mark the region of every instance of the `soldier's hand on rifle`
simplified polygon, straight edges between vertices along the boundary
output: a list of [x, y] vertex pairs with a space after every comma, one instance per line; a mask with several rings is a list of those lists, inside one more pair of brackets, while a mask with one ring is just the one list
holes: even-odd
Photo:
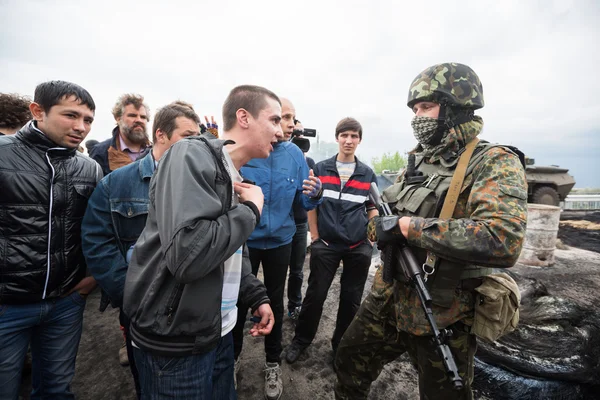
[[406, 243], [406, 239], [400, 229], [399, 221], [400, 217], [393, 215], [387, 216], [378, 216], [373, 218], [374, 221], [376, 234], [377, 238], [378, 248], [381, 249], [390, 244], [402, 245]]
[[376, 222], [375, 220], [378, 216], [370, 218], [367, 227], [367, 237], [370, 242], [373, 243], [377, 241], [376, 227], [375, 226]]

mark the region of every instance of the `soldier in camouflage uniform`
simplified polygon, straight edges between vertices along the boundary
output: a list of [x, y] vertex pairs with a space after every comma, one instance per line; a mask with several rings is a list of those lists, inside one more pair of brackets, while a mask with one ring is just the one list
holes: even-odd
[[372, 382], [376, 379], [385, 364], [408, 352], [418, 371], [421, 399], [471, 399], [476, 338], [470, 331], [474, 315], [474, 290], [494, 268], [507, 268], [515, 264], [520, 253], [525, 233], [527, 192], [524, 168], [513, 148], [479, 142], [470, 160], [452, 218], [440, 219], [439, 213], [460, 154], [468, 143], [480, 134], [484, 121], [473, 113], [484, 105], [482, 86], [475, 72], [465, 64], [445, 63], [426, 68], [411, 84], [408, 97], [408, 106], [416, 113], [412, 123], [415, 136], [419, 143], [416, 148], [416, 170], [423, 172], [421, 183], [410, 183], [405, 174], [400, 176], [397, 183], [384, 191], [382, 199], [389, 204], [399, 220], [393, 232], [381, 230], [380, 216], [375, 218], [368, 224], [372, 240], [379, 239], [379, 247], [394, 246], [400, 240], [406, 240], [421, 264], [432, 253], [437, 260], [435, 273], [428, 278], [427, 285], [433, 299], [432, 308], [438, 327], [451, 329], [453, 334], [447, 342], [453, 355], [464, 385], [462, 390], [456, 391], [447, 377], [443, 364], [431, 340], [431, 331], [415, 291], [406, 282], [400, 273], [390, 284], [382, 279], [382, 267], [377, 271], [371, 291], [341, 341], [335, 360], [337, 379], [335, 390], [336, 399], [366, 399]]

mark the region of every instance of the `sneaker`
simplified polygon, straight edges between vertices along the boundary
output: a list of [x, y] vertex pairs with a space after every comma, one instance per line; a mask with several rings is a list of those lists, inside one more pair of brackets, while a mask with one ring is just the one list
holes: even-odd
[[305, 348], [302, 347], [296, 343], [292, 341], [292, 343], [287, 347], [286, 352], [286, 361], [290, 364], [294, 364], [292, 363], [296, 362], [300, 355], [304, 350]]
[[301, 306], [299, 306], [294, 308], [288, 312], [288, 317], [294, 322], [296, 322], [298, 320], [301, 309]]
[[266, 400], [277, 400], [281, 397], [283, 390], [283, 384], [281, 376], [281, 369], [279, 363], [271, 363], [267, 362], [265, 365], [265, 388], [264, 392]]
[[241, 361], [240, 359], [236, 359], [234, 365], [234, 387], [237, 391], [237, 375], [239, 371], [241, 365]]
[[121, 366], [128, 366], [129, 364], [129, 362], [127, 350], [125, 340], [119, 350], [119, 362]]

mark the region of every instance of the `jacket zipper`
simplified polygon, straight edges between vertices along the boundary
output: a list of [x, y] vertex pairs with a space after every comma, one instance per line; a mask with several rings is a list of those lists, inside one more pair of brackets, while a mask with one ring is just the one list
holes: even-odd
[[50, 167], [52, 172], [50, 180], [49, 208], [48, 230], [47, 253], [47, 272], [42, 299], [46, 298], [48, 284], [50, 275], [51, 255], [50, 251], [51, 251], [52, 224], [53, 198], [53, 189], [55, 173], [55, 169], [51, 163], [48, 153], [51, 150], [62, 150], [62, 148], [49, 148], [45, 153], [46, 159]]
[[[273, 186], [273, 161], [274, 157], [270, 157], [269, 160], [269, 177], [270, 181], [269, 206], [269, 212], [265, 213], [267, 217], [268, 221], [267, 220], [267, 225], [269, 228], [269, 238], [272, 237], [271, 213], [272, 199], [273, 191], [274, 193]], [[267, 247], [267, 240], [265, 237], [263, 244], [263, 247], [266, 251]]]
[[[341, 183], [341, 179], [339, 173], [337, 169], [337, 165], [334, 165], [334, 170], [332, 170], [337, 176], [340, 181], [340, 189], [338, 199], [341, 200], [342, 194], [346, 186], [346, 184], [342, 187]], [[341, 211], [343, 206], [341, 202], [340, 203], [340, 207], [336, 210], [337, 212], [336, 227], [338, 232], [340, 232], [342, 227], [338, 227], [338, 223], [339, 225]], [[346, 182], [346, 183], [352, 179], [356, 174], [356, 167], [358, 167], [358, 164], [355, 160], [355, 169], [351, 175]]]
[[165, 313], [167, 316], [167, 326], [171, 325], [173, 319], [173, 315], [177, 309], [178, 304], [183, 292], [183, 285], [177, 284], [174, 289], [173, 294], [167, 306]]

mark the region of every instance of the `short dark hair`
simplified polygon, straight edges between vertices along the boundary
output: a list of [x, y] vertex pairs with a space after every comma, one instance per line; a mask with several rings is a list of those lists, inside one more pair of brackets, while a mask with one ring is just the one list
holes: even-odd
[[85, 146], [87, 149], [89, 154], [92, 150], [99, 142], [98, 140], [90, 139], [85, 142]]
[[10, 94], [0, 93], [0, 128], [17, 129], [25, 125], [32, 117], [29, 107], [31, 100], [27, 97], [12, 93]]
[[74, 96], [77, 101], [82, 105], [86, 105], [91, 111], [95, 111], [96, 106], [92, 97], [88, 91], [77, 84], [65, 81], [57, 80], [41, 83], [36, 87], [34, 95], [34, 102], [40, 105], [47, 114], [53, 106], [59, 103], [62, 99]]
[[335, 134], [335, 138], [337, 139], [340, 133], [349, 131], [353, 131], [358, 132], [360, 140], [362, 140], [362, 127], [360, 123], [355, 119], [350, 117], [347, 117], [338, 122], [336, 127]]
[[267, 106], [267, 96], [276, 101], [281, 105], [281, 101], [277, 95], [268, 89], [259, 86], [249, 85], [241, 85], [232, 89], [224, 103], [222, 111], [225, 132], [231, 129], [235, 126], [237, 117], [236, 114], [239, 109], [244, 109], [250, 113], [256, 119], [260, 112]]
[[158, 129], [166, 133], [168, 139], [171, 139], [173, 131], [177, 128], [176, 121], [177, 117], [184, 117], [194, 121], [195, 123], [199, 125], [200, 121], [199, 117], [191, 105], [191, 104], [179, 101], [177, 101], [163, 107], [157, 111], [153, 125], [152, 131], [153, 133], [153, 142], [157, 141], [156, 133]]
[[150, 110], [146, 103], [144, 103], [144, 96], [137, 94], [128, 93], [120, 96], [117, 101], [113, 107], [112, 112], [114, 118], [116, 119], [121, 118], [123, 114], [126, 106], [131, 104], [138, 110], [143, 106], [145, 109], [147, 116], [147, 121], [150, 121]]

